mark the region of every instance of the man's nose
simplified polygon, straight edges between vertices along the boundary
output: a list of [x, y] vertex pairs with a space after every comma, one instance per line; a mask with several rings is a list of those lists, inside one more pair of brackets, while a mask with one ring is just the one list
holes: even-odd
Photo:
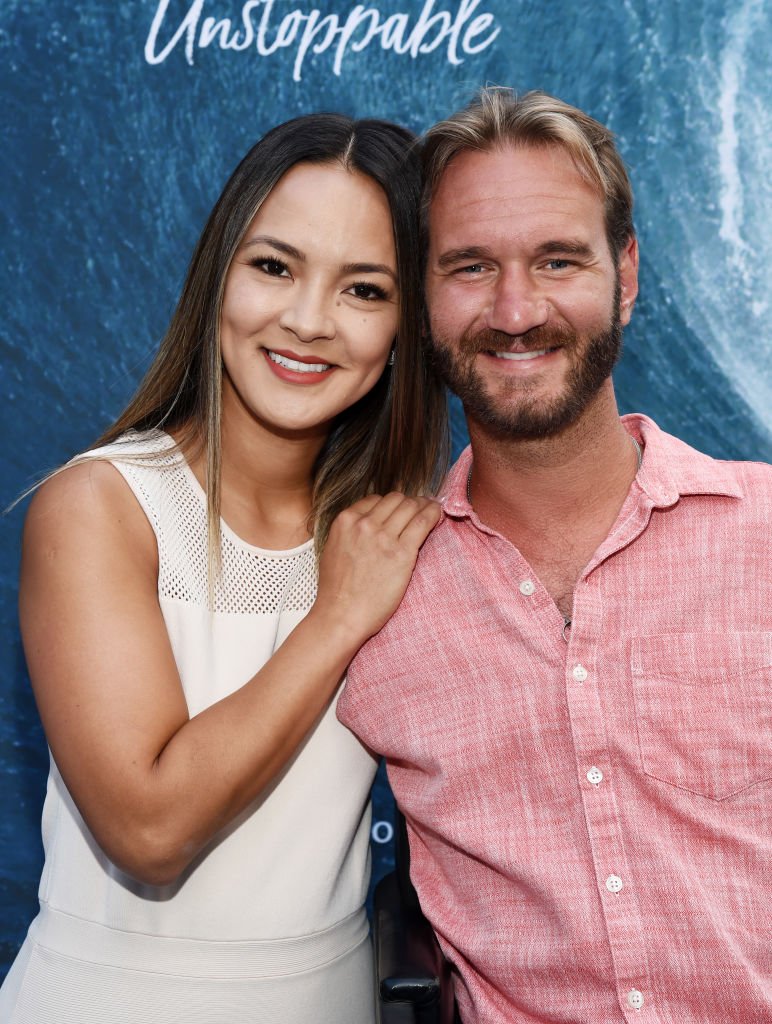
[[279, 319], [280, 326], [297, 337], [300, 342], [307, 343], [319, 339], [328, 340], [334, 337], [336, 332], [335, 320], [331, 314], [329, 297], [320, 288], [296, 286], [288, 298], [288, 302]]
[[494, 289], [491, 304], [487, 312], [487, 327], [513, 335], [520, 335], [547, 322], [549, 315], [549, 303], [542, 285], [525, 269], [517, 267], [502, 269]]

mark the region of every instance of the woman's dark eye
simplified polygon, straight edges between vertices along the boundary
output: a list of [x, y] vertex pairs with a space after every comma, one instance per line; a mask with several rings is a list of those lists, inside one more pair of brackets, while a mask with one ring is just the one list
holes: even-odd
[[381, 300], [387, 298], [386, 293], [380, 286], [367, 282], [358, 282], [352, 286], [350, 290], [358, 298], [365, 300]]
[[281, 260], [274, 258], [256, 257], [250, 261], [251, 265], [270, 276], [279, 277], [284, 275], [288, 270], [287, 265]]

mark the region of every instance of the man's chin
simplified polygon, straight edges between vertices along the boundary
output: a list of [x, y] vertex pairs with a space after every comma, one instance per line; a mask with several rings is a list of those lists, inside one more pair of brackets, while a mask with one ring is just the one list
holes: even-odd
[[471, 427], [477, 426], [483, 433], [502, 441], [538, 441], [558, 437], [576, 422], [580, 414], [573, 411], [556, 412], [549, 415], [504, 413], [485, 409], [477, 409], [464, 405], [465, 413]]
[[485, 392], [478, 381], [475, 387], [464, 389], [463, 395], [456, 392], [462, 403], [467, 419], [486, 433], [500, 440], [521, 441], [534, 441], [558, 437], [577, 422], [592, 399], [585, 394], [580, 395], [567, 388], [555, 394], [532, 386], [530, 397], [524, 394], [494, 397]]

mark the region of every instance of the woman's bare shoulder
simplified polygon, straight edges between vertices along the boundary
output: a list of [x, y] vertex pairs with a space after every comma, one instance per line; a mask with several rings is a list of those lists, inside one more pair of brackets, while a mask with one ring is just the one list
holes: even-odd
[[120, 472], [106, 459], [88, 458], [67, 466], [45, 480], [35, 492], [26, 515], [24, 531], [24, 547], [43, 545], [95, 545], [102, 539], [122, 540], [135, 544], [155, 546], [151, 527], [130, 487]]

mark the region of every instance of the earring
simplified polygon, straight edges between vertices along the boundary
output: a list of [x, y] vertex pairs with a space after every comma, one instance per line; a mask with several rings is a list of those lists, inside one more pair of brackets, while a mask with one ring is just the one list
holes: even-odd
[[395, 350], [395, 346], [393, 346], [390, 353], [388, 360], [388, 365], [392, 367], [395, 363], [396, 354]]

